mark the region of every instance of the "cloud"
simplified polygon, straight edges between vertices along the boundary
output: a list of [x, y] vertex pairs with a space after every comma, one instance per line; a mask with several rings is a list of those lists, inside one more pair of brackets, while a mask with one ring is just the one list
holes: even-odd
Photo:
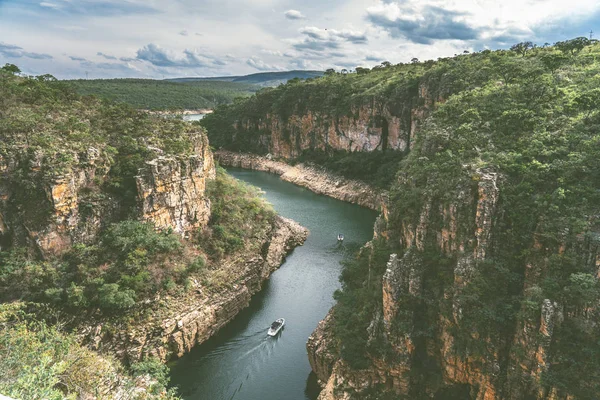
[[184, 36], [189, 36], [189, 32], [187, 30], [183, 30], [179, 32], [179, 35]]
[[151, 14], [159, 13], [159, 10], [138, 2], [127, 0], [80, 0], [76, 1], [66, 0], [58, 0], [54, 1], [45, 1], [32, 5], [33, 7], [37, 6], [41, 10], [45, 11], [45, 13], [59, 13], [62, 15], [82, 15], [105, 16], [119, 16], [128, 15]]
[[[226, 60], [233, 60], [234, 58], [228, 55], [220, 57], [207, 53], [201, 53], [197, 50], [184, 49], [182, 53], [177, 53], [173, 51], [161, 48], [160, 46], [151, 43], [138, 50], [137, 55], [135, 60], [147, 62], [157, 67], [186, 68], [199, 68], [218, 67], [227, 65]], [[132, 59], [126, 58], [121, 58], [120, 61], [133, 61]]]
[[477, 39], [480, 35], [481, 31], [469, 25], [464, 18], [470, 14], [464, 12], [454, 11], [431, 5], [423, 6], [419, 12], [411, 8], [401, 8], [398, 3], [387, 3], [367, 9], [367, 20], [376, 26], [386, 31], [394, 38], [405, 38], [412, 42], [420, 44], [430, 44], [435, 40], [470, 40]]
[[117, 60], [117, 57], [100, 52], [97, 52], [97, 55], [102, 57], [108, 60]]
[[0, 55], [11, 58], [21, 58], [23, 57], [40, 60], [47, 59], [54, 59], [51, 55], [40, 53], [30, 52], [24, 51], [21, 47], [14, 45], [4, 43], [0, 41]]
[[375, 55], [370, 54], [365, 57], [365, 61], [377, 62], [381, 62], [385, 60], [382, 57]]
[[264, 61], [257, 57], [254, 56], [249, 58], [246, 62], [246, 64], [260, 71], [279, 71], [284, 70], [283, 68], [279, 67], [279, 66], [266, 64]]
[[84, 62], [88, 61], [84, 58], [71, 56], [69, 56], [70, 59], [74, 61]]
[[285, 17], [290, 20], [299, 20], [306, 19], [306, 18], [301, 12], [296, 10], [290, 9], [284, 13]]
[[357, 32], [349, 30], [345, 30], [339, 31], [332, 29], [331, 30], [314, 27], [305, 27], [300, 29], [300, 33], [306, 36], [302, 39], [293, 41], [292, 46], [297, 50], [306, 50], [318, 52], [335, 49], [339, 49], [343, 43], [365, 44], [369, 41], [365, 33]]

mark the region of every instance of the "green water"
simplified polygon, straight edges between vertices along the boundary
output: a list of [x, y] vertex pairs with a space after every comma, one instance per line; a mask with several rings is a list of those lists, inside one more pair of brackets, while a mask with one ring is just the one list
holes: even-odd
[[[345, 254], [356, 249], [371, 239], [376, 213], [370, 210], [322, 196], [280, 180], [276, 175], [253, 171], [230, 169], [232, 176], [264, 189], [266, 198], [280, 215], [293, 219], [309, 229], [311, 233], [304, 245], [295, 249], [265, 285], [263, 290], [254, 297], [250, 305], [214, 337], [176, 362], [171, 371], [171, 383], [180, 388], [180, 394], [186, 399], [221, 400], [295, 400], [316, 399], [318, 388], [308, 362], [305, 345], [309, 336], [334, 303], [332, 295], [339, 286], [340, 261]], [[277, 338], [267, 337], [266, 332], [271, 322], [280, 317], [286, 318], [285, 328]], [[338, 246], [337, 233], [345, 234], [344, 246]]]

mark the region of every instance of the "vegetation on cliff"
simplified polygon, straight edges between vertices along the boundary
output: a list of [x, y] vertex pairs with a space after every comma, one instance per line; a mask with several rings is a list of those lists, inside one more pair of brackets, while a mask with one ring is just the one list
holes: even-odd
[[205, 81], [190, 81], [180, 82], [143, 79], [104, 79], [100, 80], [79, 80], [63, 81], [73, 87], [79, 95], [92, 95], [101, 98], [126, 103], [138, 109], [159, 110], [175, 110], [188, 109], [192, 110], [211, 109], [222, 104], [229, 104], [236, 98], [250, 96], [260, 88], [250, 83], [229, 82], [209, 80]]
[[106, 356], [102, 356], [79, 345], [75, 337], [38, 319], [36, 313], [42, 312], [39, 306], [16, 303], [0, 305], [0, 386], [0, 393], [16, 399], [46, 399], [50, 400], [73, 399], [85, 397], [100, 398], [120, 398], [144, 400], [159, 399], [167, 400], [176, 398], [172, 392], [165, 389], [169, 378], [164, 372], [165, 366], [151, 360], [133, 365], [129, 374], [118, 361]]
[[[0, 244], [0, 366], [0, 392], [20, 398], [74, 398], [90, 391], [94, 396], [118, 397], [116, 391], [133, 391], [129, 398], [171, 398], [164, 389], [166, 375], [161, 364], [151, 359], [131, 360], [127, 369], [117, 362], [81, 347], [71, 330], [89, 323], [103, 324], [106, 331], [145, 320], [151, 308], [159, 308], [165, 303], [155, 299], [180, 297], [198, 287], [217, 292], [234, 280], [234, 276], [224, 277], [219, 264], [249, 248], [257, 252], [274, 225], [275, 213], [256, 190], [228, 176], [221, 169], [214, 178], [214, 165], [201, 127], [178, 120], [154, 117], [125, 105], [78, 95], [68, 86], [50, 76], [20, 77], [17, 69], [7, 66], [0, 70]], [[184, 194], [207, 207], [212, 203], [212, 219], [189, 232], [175, 232], [176, 227], [157, 230], [150, 217], [141, 221], [139, 176], [144, 168], [159, 167], [155, 160], [168, 160], [166, 178], [191, 183], [192, 189]], [[150, 189], [160, 193], [164, 188], [158, 173], [148, 180]], [[98, 375], [106, 379], [106, 392], [100, 395], [94, 392]], [[153, 390], [134, 392], [149, 373]], [[75, 226], [83, 232], [65, 239], [59, 235]], [[187, 166], [199, 164], [207, 168], [189, 172]], [[208, 176], [189, 176], [188, 172], [204, 173]], [[49, 238], [45, 247], [40, 246], [41, 238]]]
[[[276, 114], [280, 124], [318, 112], [321, 125], [330, 126], [330, 120], [352, 116], [362, 107], [370, 107], [374, 116], [382, 115], [398, 117], [408, 146], [401, 158], [381, 169], [369, 168], [369, 181], [391, 182], [384, 175], [393, 175], [387, 227], [383, 230], [390, 246], [402, 258], [410, 248], [419, 260], [413, 272], [418, 278], [418, 293], [405, 293], [396, 299], [400, 311], [388, 327], [394, 335], [378, 342], [376, 315], [381, 306], [381, 286], [386, 264], [383, 257], [362, 257], [347, 265], [342, 276], [343, 290], [337, 294], [336, 327], [343, 358], [356, 368], [363, 368], [376, 359], [407, 369], [408, 398], [453, 392], [440, 383], [450, 355], [471, 365], [462, 369], [456, 384], [466, 384], [473, 399], [479, 390], [491, 390], [499, 398], [544, 398], [551, 395], [581, 399], [594, 399], [600, 395], [598, 309], [600, 290], [597, 261], [599, 245], [600, 161], [600, 44], [579, 38], [542, 48], [519, 43], [510, 50], [484, 51], [444, 59], [393, 66], [387, 63], [372, 70], [361, 69], [353, 74], [332, 74], [306, 82], [291, 81], [277, 88], [264, 90], [252, 98], [219, 108], [204, 122], [213, 144], [234, 150], [269, 152], [269, 128], [260, 122]], [[340, 164], [338, 149], [317, 147], [306, 150], [300, 156], [360, 178], [364, 154], [348, 153]], [[397, 354], [399, 338], [409, 338], [406, 354]], [[295, 133], [282, 130], [283, 140], [295, 147]], [[355, 159], [354, 169], [343, 167]], [[366, 331], [373, 321], [373, 333]], [[450, 342], [451, 352], [443, 347]]]

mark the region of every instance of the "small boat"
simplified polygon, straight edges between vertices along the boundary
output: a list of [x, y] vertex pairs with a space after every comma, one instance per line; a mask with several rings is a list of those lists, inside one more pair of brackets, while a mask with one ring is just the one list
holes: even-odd
[[338, 234], [337, 238], [338, 242], [343, 242], [344, 238], [344, 235], [342, 234]]
[[275, 336], [280, 332], [283, 327], [285, 323], [285, 319], [284, 318], [280, 318], [273, 322], [270, 327], [267, 334], [270, 336]]

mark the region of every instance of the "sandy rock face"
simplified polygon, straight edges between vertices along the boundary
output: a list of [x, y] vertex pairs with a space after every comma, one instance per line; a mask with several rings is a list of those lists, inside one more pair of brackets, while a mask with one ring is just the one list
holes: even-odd
[[[111, 166], [110, 158], [104, 149], [89, 147], [86, 152], [71, 155], [74, 166], [61, 174], [42, 179], [41, 175], [52, 161], [44, 160], [41, 155], [35, 155], [27, 161], [32, 179], [39, 179], [44, 192], [33, 195], [40, 197], [34, 207], [47, 211], [43, 218], [31, 221], [24, 218], [20, 212], [28, 212], [21, 206], [15, 207], [12, 201], [14, 194], [9, 179], [19, 163], [23, 164], [24, 160], [0, 160], [0, 245], [7, 240], [13, 241], [9, 245], [30, 246], [46, 258], [60, 255], [69, 250], [74, 243], [91, 243], [104, 225], [115, 221], [120, 205], [114, 195], [103, 190], [100, 184], [109, 174]], [[190, 134], [194, 147], [190, 156], [168, 157], [159, 156], [145, 165], [136, 177], [139, 203], [138, 215], [140, 219], [154, 223], [158, 229], [170, 228], [182, 235], [207, 223], [210, 216], [210, 204], [204, 193], [207, 181], [215, 177], [215, 167], [208, 140], [203, 133]], [[159, 154], [161, 149], [155, 149]]]
[[183, 235], [207, 224], [210, 217], [210, 202], [204, 195], [207, 181], [215, 178], [215, 168], [212, 154], [208, 147], [208, 143], [205, 138], [197, 143], [195, 147], [195, 154], [188, 157], [160, 157], [146, 163], [146, 167], [142, 169], [136, 178], [141, 214], [141, 218], [154, 223], [158, 229], [172, 228], [174, 232]]

